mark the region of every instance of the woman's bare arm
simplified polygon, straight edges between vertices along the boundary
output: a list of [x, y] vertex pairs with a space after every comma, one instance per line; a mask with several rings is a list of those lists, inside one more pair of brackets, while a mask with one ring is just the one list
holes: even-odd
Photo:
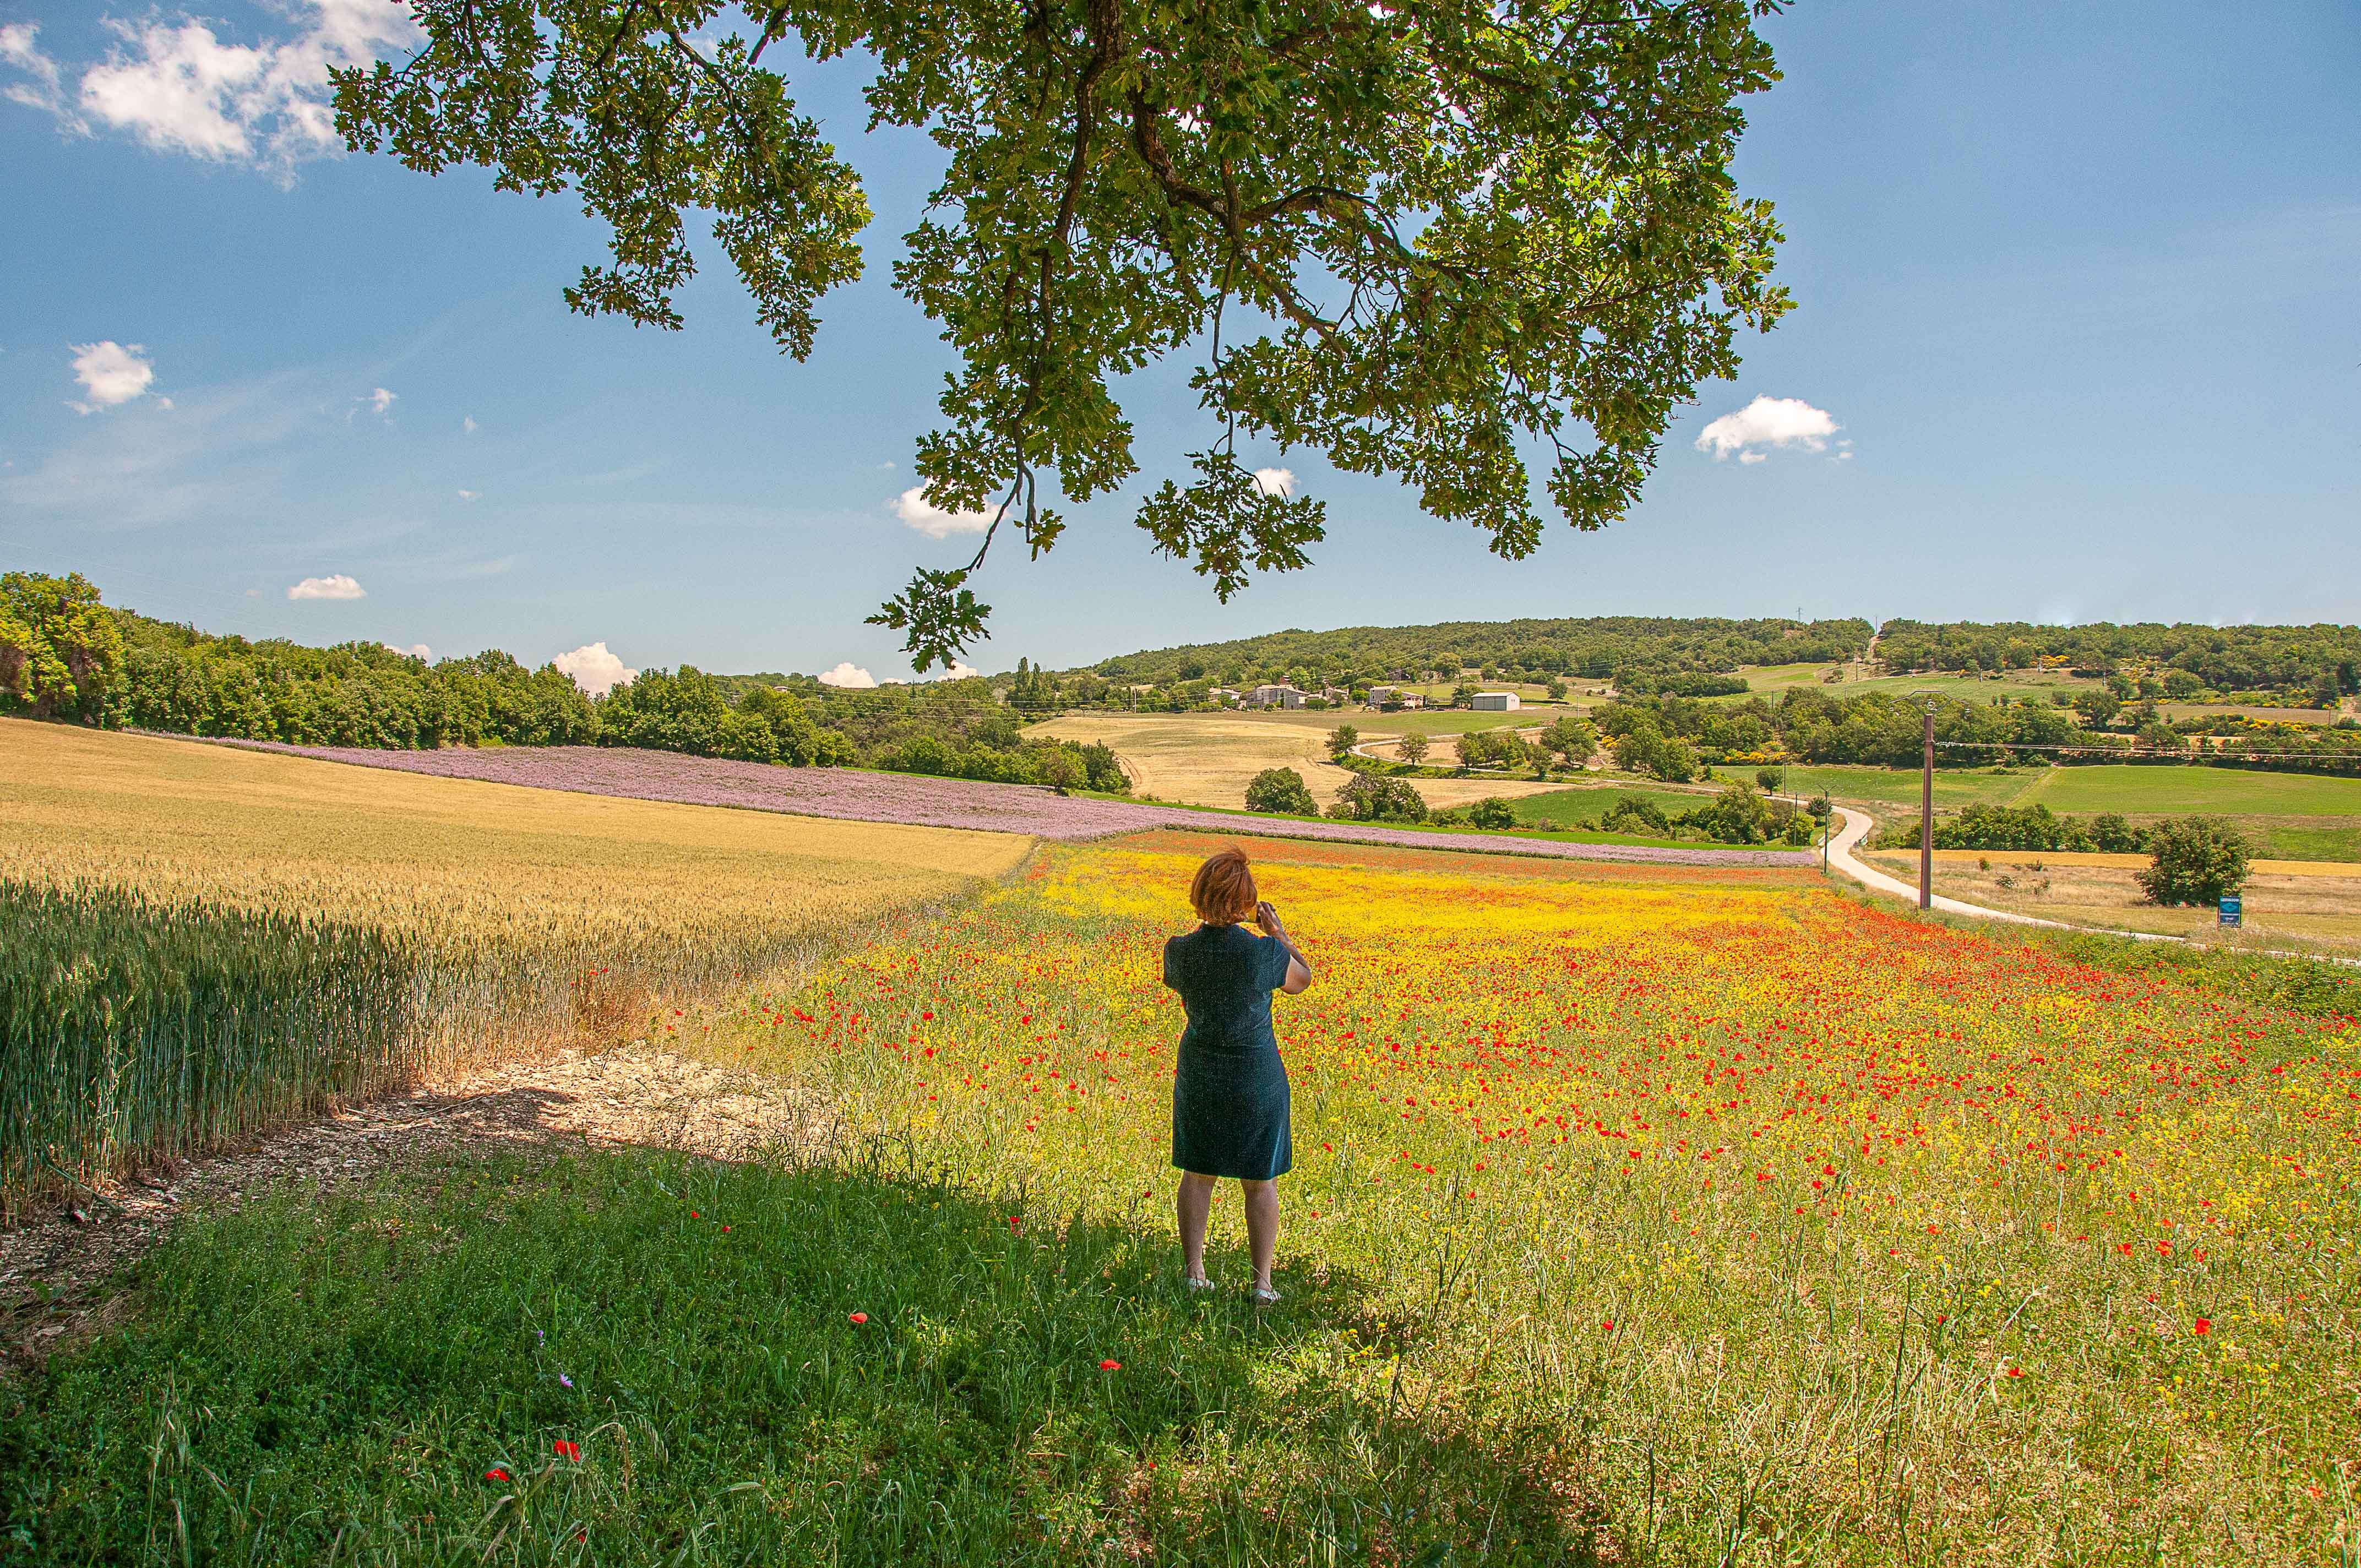
[[1281, 943], [1289, 953], [1290, 964], [1280, 989], [1285, 994], [1299, 994], [1310, 987], [1313, 977], [1312, 967], [1287, 933], [1275, 907], [1267, 901], [1257, 904], [1257, 923], [1266, 935]]

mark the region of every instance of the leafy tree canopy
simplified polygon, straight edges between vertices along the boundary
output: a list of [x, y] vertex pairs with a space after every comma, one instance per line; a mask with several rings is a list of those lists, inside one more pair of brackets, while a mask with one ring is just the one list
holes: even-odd
[[1191, 478], [1153, 489], [1136, 518], [1159, 551], [1191, 562], [1225, 600], [1256, 571], [1301, 568], [1325, 527], [1321, 501], [1264, 488], [1237, 457], [1238, 436], [1320, 450], [1342, 469], [1405, 478], [1434, 516], [1475, 525], [1507, 559], [1531, 554], [1543, 531], [1523, 451], [1546, 443], [1548, 496], [1578, 530], [1619, 519], [1637, 497], [1672, 411], [1703, 379], [1734, 375], [1738, 327], [1769, 328], [1790, 302], [1768, 279], [1778, 232], [1767, 203], [1740, 197], [1728, 168], [1744, 121], [1738, 102], [1778, 75], [1753, 22], [1779, 0], [411, 0], [426, 40], [409, 60], [335, 72], [337, 125], [351, 145], [430, 173], [478, 163], [508, 191], [576, 194], [611, 231], [611, 265], [588, 267], [566, 296], [575, 309], [676, 329], [675, 293], [696, 270], [685, 219], [704, 212], [776, 343], [800, 358], [812, 348], [819, 296], [859, 274], [869, 208], [855, 173], [796, 104], [777, 65], [795, 45], [815, 60], [862, 49], [875, 60], [869, 123], [924, 128], [948, 162], [895, 278], [961, 356], [916, 465], [936, 505], [996, 509], [994, 527], [966, 566], [924, 570], [873, 619], [899, 630], [922, 672], [983, 636], [987, 611], [968, 584], [1004, 522], [1038, 555], [1066, 526], [1054, 500], [1084, 501], [1120, 487], [1138, 467], [1112, 381], [1170, 354], [1187, 355], [1206, 425]]

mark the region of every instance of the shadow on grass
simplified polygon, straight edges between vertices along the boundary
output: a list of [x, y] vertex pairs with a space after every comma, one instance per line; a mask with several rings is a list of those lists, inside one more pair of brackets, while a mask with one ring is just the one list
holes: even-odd
[[0, 1554], [43, 1559], [730, 1562], [1578, 1563], [1615, 1553], [1555, 1457], [1492, 1420], [1455, 1420], [1390, 1400], [1384, 1350], [1360, 1336], [1362, 1287], [1340, 1271], [1287, 1280], [1288, 1302], [1259, 1313], [1235, 1292], [1191, 1298], [1179, 1289], [1168, 1237], [1138, 1226], [999, 1211], [961, 1189], [815, 1167], [729, 1165], [637, 1148], [592, 1154], [503, 1153], [411, 1169], [341, 1197], [292, 1192], [190, 1223], [136, 1267], [129, 1325], [0, 1389]]

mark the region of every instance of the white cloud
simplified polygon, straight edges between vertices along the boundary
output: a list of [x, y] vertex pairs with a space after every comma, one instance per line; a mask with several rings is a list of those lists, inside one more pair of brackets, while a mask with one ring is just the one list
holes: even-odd
[[1742, 465], [1763, 462], [1768, 449], [1799, 446], [1809, 452], [1822, 452], [1839, 427], [1830, 414], [1797, 399], [1778, 399], [1759, 395], [1742, 410], [1718, 417], [1706, 426], [1694, 443], [1697, 450], [1710, 453], [1718, 462], [1736, 454]]
[[821, 684], [846, 688], [873, 688], [879, 684], [868, 671], [846, 661], [816, 676]]
[[908, 527], [930, 538], [939, 540], [954, 534], [984, 532], [992, 526], [997, 510], [952, 512], [938, 508], [927, 497], [924, 487], [914, 487], [901, 493], [894, 504], [897, 517]]
[[981, 677], [982, 673], [978, 668], [955, 661], [941, 670], [935, 679], [944, 681]]
[[123, 345], [109, 339], [88, 345], [68, 345], [73, 350], [72, 371], [87, 393], [89, 401], [71, 404], [84, 414], [129, 401], [144, 394], [155, 378], [142, 345]]
[[356, 600], [366, 597], [366, 592], [354, 577], [348, 575], [338, 574], [322, 577], [308, 577], [286, 589], [288, 600]]
[[65, 101], [60, 67], [37, 47], [38, 23], [16, 23], [0, 27], [0, 60], [30, 78], [29, 82], [12, 82], [0, 95], [18, 104], [51, 114], [72, 128], [78, 128]]
[[480, 492], [472, 489], [461, 488], [456, 491], [460, 499], [470, 501], [478, 499]]
[[1293, 493], [1297, 479], [1290, 469], [1274, 466], [1257, 469], [1253, 477], [1257, 489], [1266, 496], [1290, 497]]
[[474, 434], [478, 429], [477, 422], [473, 420], [472, 416], [463, 416], [463, 433], [468, 434]]
[[297, 162], [342, 152], [328, 94], [327, 71], [333, 65], [357, 66], [414, 45], [422, 37], [404, 7], [378, 0], [291, 0], [280, 8], [300, 18], [293, 35], [249, 45], [224, 40], [208, 22], [186, 16], [105, 23], [117, 38], [103, 61], [80, 69], [74, 102], [68, 104], [59, 63], [39, 52], [29, 23], [0, 29], [0, 59], [30, 79], [7, 88], [7, 96], [54, 115], [70, 131], [101, 125], [128, 133], [152, 148], [270, 171], [287, 182]]
[[432, 655], [430, 648], [423, 643], [414, 644], [406, 648], [389, 643], [383, 645], [395, 652], [431, 663]]
[[398, 394], [382, 388], [376, 388], [365, 400], [369, 403], [374, 412], [381, 416], [386, 415], [393, 403], [398, 400]]
[[639, 671], [626, 667], [602, 641], [557, 655], [552, 663], [588, 694], [594, 696], [603, 696], [618, 685], [628, 684], [635, 678]]

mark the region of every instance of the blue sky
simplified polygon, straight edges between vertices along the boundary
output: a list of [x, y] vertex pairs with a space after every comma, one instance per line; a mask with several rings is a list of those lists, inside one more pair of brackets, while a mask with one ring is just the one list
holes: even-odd
[[[1741, 182], [1778, 203], [1796, 311], [1675, 425], [1643, 504], [1607, 533], [1552, 532], [1536, 559], [1504, 565], [1391, 484], [1330, 473], [1314, 455], [1255, 453], [1329, 502], [1330, 535], [1310, 573], [1264, 579], [1224, 608], [1185, 567], [1149, 555], [1129, 511], [1202, 433], [1179, 376], [1150, 371], [1125, 389], [1144, 468], [1131, 494], [1087, 506], [1047, 560], [996, 555], [980, 585], [996, 633], [972, 658], [988, 670], [1300, 626], [1622, 613], [2229, 620], [2361, 620], [2361, 7], [2319, 0], [2238, 7], [2109, 0], [1941, 6], [1807, 1], [1766, 24], [1787, 80], [1752, 104]], [[796, 66], [790, 79], [870, 183], [869, 276], [825, 300], [819, 350], [802, 365], [775, 355], [718, 255], [682, 299], [687, 330], [671, 334], [570, 315], [558, 295], [601, 239], [567, 202], [496, 194], [478, 170], [417, 177], [384, 159], [324, 156], [311, 87], [320, 60], [380, 30], [375, 0], [206, 1], [202, 38], [173, 7], [0, 4], [0, 210], [8, 213], [0, 351], [0, 565], [90, 574], [115, 601], [213, 630], [546, 657], [600, 641], [626, 664], [908, 674], [894, 636], [862, 620], [918, 564], [952, 565], [972, 541], [927, 538], [895, 514], [949, 359], [926, 320], [891, 291], [890, 267], [935, 170], [923, 138], [860, 133], [858, 66]], [[1826, 432], [1712, 455], [1699, 434], [1762, 397], [1804, 406], [1747, 430]], [[230, 99], [172, 93], [171, 62], [249, 72]]]

